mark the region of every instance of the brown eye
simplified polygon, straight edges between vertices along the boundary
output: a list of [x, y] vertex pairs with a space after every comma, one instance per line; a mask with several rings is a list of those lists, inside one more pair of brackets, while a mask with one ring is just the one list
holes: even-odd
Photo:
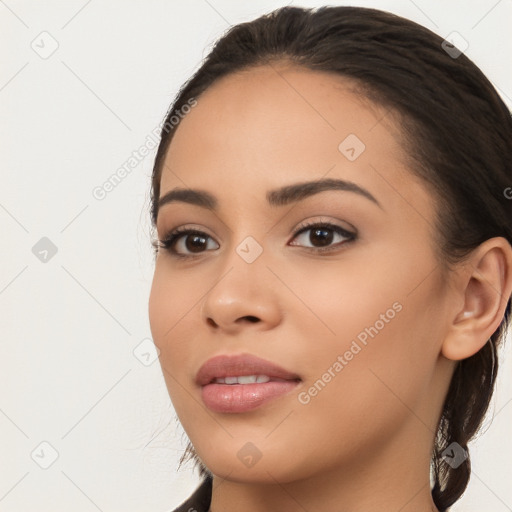
[[195, 234], [190, 234], [188, 235], [182, 235], [181, 239], [182, 238], [185, 240], [184, 245], [187, 250], [191, 252], [199, 252], [206, 247], [207, 243], [206, 244], [207, 237]]
[[[294, 239], [302, 237], [303, 242], [312, 244], [307, 248], [313, 249], [317, 248], [319, 251], [335, 249], [342, 245], [355, 239], [356, 235], [336, 225], [328, 223], [315, 223], [302, 228], [295, 234]], [[338, 241], [335, 245], [331, 245], [334, 241]], [[293, 243], [292, 245], [304, 245], [300, 244]], [[306, 234], [310, 232], [308, 236]]]
[[160, 247], [179, 257], [188, 257], [189, 254], [200, 254], [208, 248], [208, 240], [214, 240], [208, 235], [200, 231], [188, 229], [177, 229], [169, 234], [165, 239], [160, 241]]

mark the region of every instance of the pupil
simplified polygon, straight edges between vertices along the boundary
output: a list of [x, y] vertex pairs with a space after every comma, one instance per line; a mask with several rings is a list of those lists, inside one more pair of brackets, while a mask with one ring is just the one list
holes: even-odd
[[[186, 244], [187, 250], [191, 251], [192, 252], [199, 252], [204, 248], [203, 246], [205, 242], [205, 237], [203, 237], [199, 235], [189, 235], [191, 236], [187, 237]], [[189, 243], [191, 239], [195, 242]], [[202, 242], [197, 242], [199, 240]]]
[[[312, 234], [313, 232], [315, 237], [318, 233], [323, 233], [324, 235], [320, 240], [320, 244], [321, 246], [328, 245], [332, 242], [333, 237], [332, 230], [320, 229], [319, 228], [312, 231]], [[314, 245], [312, 237], [313, 235], [310, 238], [310, 240], [313, 244]], [[326, 232], [328, 234], [326, 238], [325, 236]], [[329, 235], [330, 232], [330, 237]]]

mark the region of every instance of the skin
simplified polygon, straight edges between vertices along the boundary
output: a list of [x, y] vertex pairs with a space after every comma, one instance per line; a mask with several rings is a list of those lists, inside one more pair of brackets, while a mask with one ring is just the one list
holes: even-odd
[[[319, 512], [436, 511], [429, 488], [429, 461], [437, 424], [456, 360], [466, 358], [479, 350], [499, 325], [512, 287], [510, 246], [502, 237], [486, 241], [448, 275], [435, 250], [435, 199], [426, 186], [408, 170], [398, 128], [387, 110], [370, 104], [353, 93], [348, 82], [332, 75], [283, 65], [257, 67], [222, 79], [209, 88], [179, 126], [166, 156], [160, 196], [174, 188], [200, 188], [218, 197], [218, 211], [176, 201], [162, 207], [157, 218], [157, 235], [162, 240], [170, 230], [186, 225], [210, 236], [201, 253], [189, 252], [183, 236], [176, 249], [192, 258], [181, 260], [161, 248], [157, 256], [149, 304], [150, 325], [170, 397], [180, 421], [201, 459], [214, 475], [211, 511], [223, 512], [242, 509], [246, 512], [278, 510]], [[252, 353], [302, 376], [297, 389], [255, 410], [240, 414], [215, 413], [206, 408], [194, 379], [199, 367], [214, 355]], [[268, 189], [322, 178], [342, 178], [367, 189], [382, 206], [350, 191], [325, 191], [287, 206], [270, 206], [265, 199]], [[365, 329], [373, 325], [397, 302], [402, 308], [336, 375], [305, 405], [297, 396], [311, 388]], [[293, 236], [302, 221], [326, 221], [357, 232], [357, 239], [322, 255], [314, 252], [320, 245], [312, 230]], [[337, 149], [348, 134], [356, 134], [367, 148], [352, 162]], [[248, 264], [235, 250], [250, 235], [264, 250], [254, 262]], [[248, 441], [255, 445], [262, 458], [249, 468], [236, 455]], [[345, 240], [333, 232], [332, 247]]]

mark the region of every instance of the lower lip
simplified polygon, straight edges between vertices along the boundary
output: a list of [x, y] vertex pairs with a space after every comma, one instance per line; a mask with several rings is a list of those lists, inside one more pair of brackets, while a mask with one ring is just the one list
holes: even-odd
[[265, 383], [243, 384], [210, 384], [203, 386], [201, 392], [202, 400], [208, 408], [214, 412], [227, 413], [240, 413], [249, 411], [257, 408], [268, 402], [288, 393], [298, 385], [299, 381], [270, 381]]

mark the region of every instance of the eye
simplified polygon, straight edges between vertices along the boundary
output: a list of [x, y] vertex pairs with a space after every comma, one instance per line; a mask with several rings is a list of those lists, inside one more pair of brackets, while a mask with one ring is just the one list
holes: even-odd
[[[356, 234], [346, 230], [340, 226], [326, 222], [318, 222], [314, 223], [304, 224], [294, 233], [293, 240], [301, 237], [309, 241], [312, 245], [306, 248], [318, 253], [336, 250], [341, 246], [356, 239]], [[193, 258], [194, 254], [199, 255], [208, 250], [216, 249], [220, 247], [215, 241], [216, 247], [209, 247], [208, 241], [214, 241], [209, 235], [201, 231], [184, 227], [180, 227], [172, 231], [163, 239], [153, 244], [156, 248], [161, 248], [167, 251], [173, 256], [180, 258]], [[337, 235], [339, 239], [336, 245], [331, 245]], [[309, 231], [311, 232], [308, 238], [304, 235]], [[303, 245], [301, 244], [293, 243], [290, 245]]]
[[[154, 244], [155, 248], [161, 248], [169, 252], [174, 256], [181, 258], [194, 257], [189, 255], [186, 251], [189, 251], [193, 254], [201, 254], [208, 245], [207, 241], [208, 239], [212, 240], [211, 237], [202, 231], [182, 227], [176, 229], [171, 232], [163, 239]], [[186, 252], [183, 255], [181, 251]], [[218, 248], [218, 245], [213, 249]]]
[[[294, 239], [299, 239], [302, 237], [303, 241], [311, 243], [313, 245], [306, 248], [314, 249], [314, 252], [325, 252], [335, 250], [341, 246], [356, 239], [356, 234], [349, 231], [335, 224], [323, 222], [317, 222], [303, 225], [294, 235]], [[331, 245], [337, 235], [339, 244]], [[307, 232], [310, 232], [309, 236], [305, 236]], [[293, 243], [292, 245], [302, 245]]]

